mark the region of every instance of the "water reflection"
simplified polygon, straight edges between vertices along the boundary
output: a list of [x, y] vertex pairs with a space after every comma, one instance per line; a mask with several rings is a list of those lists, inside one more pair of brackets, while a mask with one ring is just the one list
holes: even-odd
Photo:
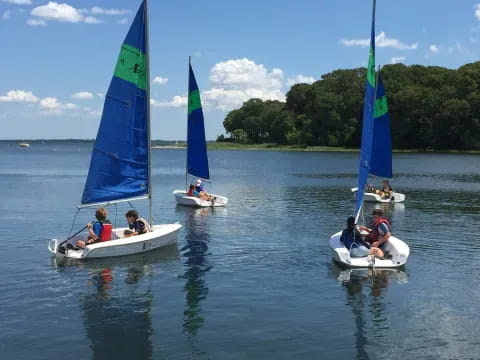
[[[367, 360], [371, 358], [367, 349], [367, 345], [373, 345], [374, 350], [377, 345], [374, 341], [383, 337], [388, 331], [388, 313], [386, 310], [386, 294], [388, 287], [392, 284], [404, 284], [408, 282], [408, 274], [402, 269], [344, 269], [335, 263], [331, 263], [330, 271], [331, 275], [340, 281], [345, 291], [346, 299], [346, 304], [350, 309], [354, 317], [355, 327], [355, 337], [356, 359], [361, 360]], [[369, 341], [367, 329], [373, 326], [375, 338]]]
[[89, 275], [86, 292], [80, 296], [80, 307], [83, 312], [84, 327], [89, 340], [93, 359], [153, 359], [152, 337], [153, 333], [151, 314], [152, 303], [153, 299], [152, 278], [154, 271], [154, 264], [178, 259], [179, 253], [176, 245], [166, 248], [147, 253], [118, 258], [93, 260], [84, 263], [72, 262], [64, 262], [56, 265], [61, 266], [78, 266], [88, 271]]
[[184, 276], [185, 280], [186, 306], [184, 313], [183, 330], [190, 335], [196, 335], [199, 329], [203, 326], [204, 318], [201, 313], [201, 301], [207, 298], [208, 288], [204, 278], [206, 273], [212, 268], [208, 261], [208, 244], [209, 240], [208, 225], [208, 215], [215, 210], [209, 208], [195, 209], [182, 207], [178, 206], [176, 212], [184, 212], [185, 216], [185, 220], [184, 224], [186, 233], [185, 238], [185, 246], [181, 249], [182, 255], [185, 259], [185, 271]]

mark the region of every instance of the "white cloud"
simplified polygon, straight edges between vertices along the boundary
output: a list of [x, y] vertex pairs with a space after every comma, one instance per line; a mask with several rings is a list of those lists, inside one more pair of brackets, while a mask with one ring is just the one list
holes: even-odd
[[128, 24], [128, 20], [127, 18], [123, 18], [119, 20], [118, 19], [117, 24], [123, 25]]
[[30, 5], [32, 4], [32, 0], [3, 0], [3, 2], [15, 4], [22, 5]]
[[434, 44], [433, 44], [429, 46], [429, 51], [434, 54], [438, 53], [440, 50], [439, 46], [438, 46]]
[[10, 10], [6, 10], [2, 15], [2, 19], [5, 20], [9, 20], [11, 17], [11, 12]]
[[68, 109], [68, 110], [77, 108], [77, 105], [70, 103], [66, 103], [66, 104], [59, 102], [57, 98], [53, 97], [47, 97], [40, 100], [40, 105], [41, 109], [47, 110], [50, 111], [57, 112]]
[[[376, 36], [375, 40], [376, 46], [381, 48], [388, 47], [400, 50], [416, 50], [418, 47], [418, 43], [408, 44], [404, 43], [397, 39], [393, 38], [388, 38], [385, 32], [382, 31], [379, 35]], [[343, 45], [348, 47], [355, 46], [359, 46], [366, 47], [370, 46], [370, 39], [343, 39], [339, 41]]]
[[104, 94], [100, 92], [96, 94], [98, 95], [97, 96], [100, 98], [104, 98]]
[[65, 3], [61, 4], [51, 1], [49, 1], [48, 4], [40, 6], [33, 8], [30, 15], [40, 17], [46, 20], [53, 20], [57, 21], [66, 22], [76, 23], [81, 22], [84, 18], [79, 10]]
[[389, 61], [393, 64], [396, 64], [406, 62], [404, 61], [408, 58], [405, 56], [395, 56]]
[[88, 16], [84, 18], [84, 22], [88, 24], [98, 24], [103, 23], [103, 21], [95, 17], [91, 16]]
[[[252, 98], [259, 98], [263, 100], [274, 100], [285, 101], [285, 94], [283, 90], [285, 83], [284, 73], [281, 69], [275, 68], [269, 71], [263, 64], [257, 64], [253, 61], [245, 58], [219, 62], [211, 68], [209, 78], [211, 85], [210, 89], [202, 92], [201, 96], [203, 105], [208, 108], [214, 108], [222, 110], [230, 110], [239, 107], [246, 101]], [[151, 100], [152, 106], [163, 107], [177, 107], [186, 106], [188, 100], [186, 96], [175, 96], [169, 101], [163, 101]]]
[[28, 25], [31, 26], [46, 26], [47, 24], [44, 20], [40, 19], [28, 19], [27, 22]]
[[90, 100], [94, 98], [94, 95], [91, 93], [87, 91], [82, 91], [75, 93], [71, 95], [72, 98], [82, 100]]
[[167, 83], [168, 83], [168, 78], [164, 78], [160, 76], [155, 76], [153, 80], [151, 81], [155, 84], [163, 85]]
[[391, 58], [391, 64], [394, 64], [401, 63], [405, 62], [406, 58], [406, 56], [395, 56]]
[[154, 99], [150, 100], [151, 105], [157, 107], [179, 107], [186, 106], [188, 102], [188, 98], [185, 94], [184, 96], [175, 96], [169, 101], [158, 101]]
[[314, 81], [315, 83], [315, 78], [311, 77], [312, 76], [307, 76], [299, 74], [299, 75], [296, 76], [292, 78], [287, 78], [287, 84], [288, 86], [292, 86], [299, 83], [303, 83], [312, 84]]
[[110, 9], [106, 9], [99, 7], [95, 6], [90, 9], [90, 11], [92, 14], [103, 15], [123, 15], [130, 14], [131, 12], [131, 10], [127, 9], [116, 9], [114, 8]]
[[480, 20], [480, 4], [476, 4], [474, 7], [475, 11], [475, 13], [474, 13], [476, 18], [479, 20]]
[[26, 23], [33, 26], [39, 25], [40, 21], [43, 21], [42, 25], [46, 25], [46, 21], [55, 21], [73, 23], [79, 23], [81, 22], [89, 24], [98, 24], [103, 21], [93, 16], [84, 16], [84, 13], [89, 11], [82, 9], [78, 9], [66, 3], [61, 4], [53, 1], [49, 1], [48, 4], [38, 6], [32, 9], [30, 14], [35, 17], [42, 19], [40, 20], [33, 20]]
[[210, 71], [209, 79], [213, 87], [201, 94], [206, 104], [222, 110], [228, 110], [242, 105], [243, 103], [251, 98], [259, 98], [263, 100], [274, 100], [285, 101], [285, 95], [282, 89], [284, 85], [284, 75], [282, 69], [274, 68], [270, 71], [262, 64], [256, 64], [254, 61], [244, 58], [217, 63]]
[[2, 96], [0, 96], [0, 102], [19, 102], [34, 103], [39, 101], [39, 98], [32, 93], [31, 91], [15, 90], [9, 90], [6, 95]]

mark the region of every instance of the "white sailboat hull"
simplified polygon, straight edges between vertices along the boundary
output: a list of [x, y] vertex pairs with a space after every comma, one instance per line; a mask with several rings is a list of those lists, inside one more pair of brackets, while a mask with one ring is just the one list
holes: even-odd
[[228, 198], [226, 197], [214, 194], [209, 194], [216, 198], [214, 202], [203, 200], [193, 196], [187, 196], [186, 191], [182, 190], [175, 190], [173, 193], [175, 197], [177, 203], [185, 206], [198, 207], [220, 207], [225, 206], [228, 202]]
[[370, 256], [355, 258], [350, 256], [350, 252], [343, 244], [340, 240], [342, 232], [339, 232], [331, 236], [329, 243], [331, 250], [333, 259], [337, 262], [349, 268], [397, 268], [405, 265], [408, 259], [410, 250], [407, 244], [401, 240], [393, 236], [391, 236], [386, 244], [385, 243], [384, 249], [391, 257], [391, 259], [383, 259], [383, 260]]
[[[58, 251], [58, 241], [55, 239], [50, 240], [48, 248], [55, 256], [60, 257], [83, 260], [89, 258], [100, 258], [122, 256], [147, 252], [152, 250], [171, 245], [177, 242], [177, 236], [179, 231], [182, 226], [178, 223], [171, 224], [153, 225], [153, 231], [140, 235], [124, 238], [123, 231], [129, 228], [117, 228], [112, 231], [112, 236], [113, 240], [101, 242], [85, 246], [85, 249], [77, 250], [67, 249], [64, 254]], [[69, 243], [73, 243], [78, 239], [73, 238]]]
[[[405, 195], [400, 193], [394, 192], [391, 198], [386, 199], [377, 194], [373, 193], [364, 193], [364, 201], [367, 202], [388, 203], [400, 203], [405, 201]], [[354, 199], [356, 199], [357, 189], [358, 191], [357, 187], [351, 189], [352, 194], [353, 192]]]

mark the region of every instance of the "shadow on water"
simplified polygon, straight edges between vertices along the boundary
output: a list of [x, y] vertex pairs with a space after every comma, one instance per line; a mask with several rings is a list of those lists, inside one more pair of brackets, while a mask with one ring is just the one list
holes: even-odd
[[354, 317], [355, 327], [355, 337], [356, 359], [361, 360], [369, 360], [371, 357], [367, 348], [368, 345], [372, 346], [372, 350], [375, 350], [375, 340], [369, 339], [367, 332], [369, 327], [373, 327], [376, 339], [382, 338], [383, 333], [388, 333], [388, 311], [387, 307], [386, 294], [388, 287], [392, 284], [406, 284], [408, 281], [408, 275], [404, 269], [345, 269], [333, 262], [329, 265], [330, 275], [338, 280], [342, 285], [345, 291], [346, 300], [346, 304], [350, 309]]
[[204, 318], [201, 313], [201, 301], [206, 299], [208, 292], [208, 288], [204, 278], [206, 273], [212, 268], [208, 261], [208, 244], [209, 240], [208, 225], [208, 216], [215, 210], [210, 208], [195, 209], [181, 206], [177, 206], [177, 213], [184, 213], [185, 219], [184, 224], [186, 233], [185, 238], [185, 246], [180, 250], [185, 261], [185, 271], [183, 276], [185, 280], [185, 285], [186, 307], [184, 311], [184, 317], [183, 326], [184, 332], [190, 335], [195, 336], [204, 323]]
[[153, 331], [151, 313], [153, 299], [152, 280], [154, 273], [153, 264], [172, 261], [179, 258], [179, 254], [176, 244], [166, 248], [157, 250], [147, 253], [107, 259], [94, 259], [84, 262], [61, 262], [56, 264], [58, 268], [72, 266], [87, 270], [89, 277], [85, 293], [80, 296], [80, 308], [83, 312], [84, 325], [87, 337], [90, 341], [90, 347], [92, 351], [92, 358], [100, 360], [109, 359], [153, 359], [153, 348], [152, 339]]

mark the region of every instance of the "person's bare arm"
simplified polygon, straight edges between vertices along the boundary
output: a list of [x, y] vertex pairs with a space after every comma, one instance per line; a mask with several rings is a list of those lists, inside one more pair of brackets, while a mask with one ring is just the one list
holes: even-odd
[[382, 236], [381, 239], [373, 243], [372, 242], [372, 247], [378, 247], [380, 246], [388, 240], [392, 233], [388, 232]]

